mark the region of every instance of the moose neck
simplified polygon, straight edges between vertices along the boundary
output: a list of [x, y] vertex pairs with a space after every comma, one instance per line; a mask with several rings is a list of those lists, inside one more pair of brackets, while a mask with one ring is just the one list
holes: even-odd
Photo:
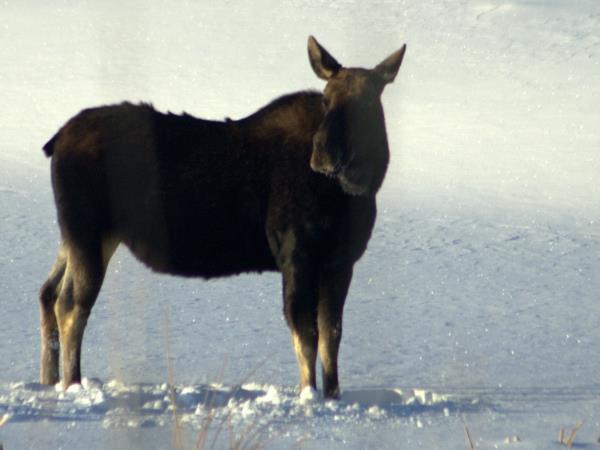
[[246, 125], [254, 136], [263, 140], [277, 140], [282, 138], [300, 143], [311, 141], [314, 134], [322, 120], [323, 116], [321, 105], [322, 94], [315, 91], [304, 91], [285, 95], [273, 101], [240, 122]]
[[[323, 94], [313, 91], [290, 94], [280, 97], [240, 122], [248, 126], [255, 138], [274, 144], [277, 148], [281, 147], [280, 140], [285, 139], [288, 145], [294, 141], [301, 147], [312, 153], [312, 141], [325, 117], [322, 105]], [[380, 121], [375, 120], [366, 131], [359, 128], [348, 131], [352, 138], [351, 144], [357, 148], [351, 152], [356, 155], [349, 165], [337, 174], [328, 176], [330, 180], [334, 178], [345, 193], [352, 196], [374, 196], [381, 186], [386, 172], [389, 158], [388, 145], [382, 111], [378, 111], [377, 117], [382, 117]], [[308, 166], [309, 155], [305, 155], [307, 169], [314, 173]]]

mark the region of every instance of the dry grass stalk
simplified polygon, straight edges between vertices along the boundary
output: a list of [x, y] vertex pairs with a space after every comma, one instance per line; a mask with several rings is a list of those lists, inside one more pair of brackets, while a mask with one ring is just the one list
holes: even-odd
[[230, 431], [230, 436], [232, 437], [231, 441], [230, 450], [258, 450], [265, 447], [266, 443], [262, 438], [263, 432], [263, 428], [258, 425], [258, 417], [255, 416], [254, 420], [248, 425], [247, 425], [236, 437], [231, 426]]
[[464, 429], [465, 435], [467, 439], [469, 446], [469, 450], [476, 450], [476, 448], [471, 437], [468, 427], [465, 425], [464, 424]]
[[572, 449], [572, 448], [574, 441], [575, 436], [584, 423], [583, 421], [579, 421], [572, 430], [567, 439], [565, 443], [565, 444], [569, 450]]
[[[223, 429], [227, 428], [229, 436], [229, 450], [258, 450], [265, 447], [267, 441], [263, 437], [263, 427], [257, 426], [258, 416], [241, 431], [236, 435], [233, 424], [232, 415], [232, 410], [228, 410], [227, 414], [220, 420], [218, 424], [209, 448], [211, 450], [215, 448], [218, 439]], [[201, 432], [208, 435], [208, 427]], [[197, 447], [196, 450], [201, 450], [205, 447]], [[209, 426], [212, 421], [212, 417], [208, 424]]]
[[304, 447], [306, 439], [307, 441], [307, 436], [304, 436], [297, 440], [295, 447], [298, 450], [302, 450]]
[[[230, 408], [224, 418], [222, 418], [217, 427], [217, 430], [214, 435], [211, 443], [210, 450], [214, 449], [219, 436], [220, 436], [221, 432], [225, 426], [226, 423], [230, 423], [231, 416], [232, 412]], [[212, 411], [212, 407], [211, 405], [211, 409]]]
[[174, 372], [172, 362], [170, 343], [170, 320], [169, 311], [165, 309], [165, 341], [166, 339], [165, 348], [166, 354], [167, 376], [168, 395], [173, 409], [173, 425], [172, 448], [176, 450], [184, 450], [185, 447], [183, 441], [183, 429], [178, 415], [176, 397], [174, 378]]
[[197, 439], [195, 447], [195, 450], [201, 450], [205, 448], [206, 443], [208, 436], [210, 426], [214, 419], [214, 409], [211, 407], [208, 412], [207, 416], [202, 420], [202, 424], [198, 433]]
[[[219, 421], [217, 428], [210, 445], [209, 449], [213, 450], [223, 429], [227, 425], [230, 440], [229, 447], [232, 450], [244, 449], [257, 450], [264, 447], [266, 443], [262, 438], [262, 428], [256, 426], [256, 419], [249, 425], [236, 438], [232, 423], [232, 410], [228, 410], [227, 414]], [[202, 450], [208, 434], [209, 428], [214, 419], [213, 406], [214, 393], [211, 396], [209, 407], [211, 419], [204, 423], [200, 433], [204, 435], [198, 440], [203, 442], [201, 447], [196, 446], [196, 450]], [[236, 385], [236, 389], [238, 389], [247, 382], [258, 369], [263, 366], [270, 357], [270, 355], [258, 364]], [[223, 367], [223, 373], [225, 368]]]
[[[216, 447], [219, 436], [226, 424], [229, 431], [229, 450], [259, 450], [265, 447], [267, 442], [263, 435], [263, 427], [257, 426], [258, 417], [237, 435], [234, 431], [232, 421], [232, 410], [229, 409], [227, 413], [218, 423], [209, 447], [206, 446], [211, 426], [215, 421], [215, 392], [209, 392], [204, 404], [208, 413], [203, 420], [197, 435], [195, 450], [202, 450], [208, 448], [212, 450]], [[172, 448], [176, 450], [184, 450], [183, 427], [178, 412], [170, 343], [170, 323], [168, 310], [165, 310], [165, 336], [166, 342], [165, 347], [167, 371], [168, 394], [173, 410], [173, 425]], [[269, 357], [267, 357], [259, 364], [237, 385], [238, 389], [262, 366], [266, 363]], [[221, 371], [221, 379], [225, 370], [226, 363]]]
[[[203, 420], [197, 435], [195, 450], [201, 450], [208, 449], [213, 450], [217, 447], [219, 439], [224, 429], [227, 428], [229, 440], [227, 448], [230, 450], [258, 450], [265, 447], [268, 440], [264, 440], [263, 427], [257, 426], [258, 416], [237, 435], [233, 425], [232, 409], [228, 409], [227, 414], [222, 417], [217, 421], [216, 418], [215, 392], [209, 390], [204, 401], [204, 405], [207, 415]], [[256, 366], [234, 389], [240, 389], [243, 384], [269, 359], [265, 357], [265, 360]], [[217, 379], [223, 379], [226, 364], [224, 364]], [[213, 424], [214, 430], [209, 444], [208, 440]]]
[[[204, 450], [210, 430], [210, 427], [215, 418], [215, 395], [214, 391], [207, 391], [207, 396], [204, 401], [204, 404], [207, 410], [207, 416], [203, 419], [201, 427], [199, 431], [195, 450]], [[222, 419], [209, 448], [214, 449], [218, 437], [222, 428], [223, 421]], [[221, 368], [218, 379], [222, 379], [228, 362], [226, 360]]]

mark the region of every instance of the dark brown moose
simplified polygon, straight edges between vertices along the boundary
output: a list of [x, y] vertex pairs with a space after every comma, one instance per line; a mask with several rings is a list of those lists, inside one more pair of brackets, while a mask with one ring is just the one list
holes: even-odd
[[150, 105], [125, 103], [83, 110], [65, 124], [43, 148], [51, 163], [51, 176], [62, 240], [54, 266], [40, 293], [41, 313], [41, 383], [52, 384], [59, 381], [59, 358], [61, 354], [64, 387], [81, 381], [80, 357], [84, 329], [103, 282], [108, 262], [119, 243], [125, 244], [136, 257], [156, 272], [210, 278], [249, 272], [281, 271], [283, 280], [284, 314], [289, 326], [300, 371], [300, 388], [316, 387], [315, 365], [318, 352], [322, 363], [324, 396], [339, 397], [337, 361], [342, 331], [342, 313], [354, 266], [365, 250], [376, 218], [376, 196], [385, 176], [389, 155], [381, 96], [384, 87], [395, 79], [405, 52], [405, 45], [372, 69], [343, 68], [312, 36], [308, 40], [309, 60], [316, 75], [327, 82], [324, 92], [299, 92], [280, 97], [245, 119], [220, 122], [157, 112]]

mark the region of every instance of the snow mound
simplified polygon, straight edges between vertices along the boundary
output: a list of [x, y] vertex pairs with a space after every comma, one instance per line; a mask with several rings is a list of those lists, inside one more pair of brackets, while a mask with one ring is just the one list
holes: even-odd
[[19, 382], [0, 385], [0, 416], [13, 422], [34, 421], [90, 420], [100, 421], [104, 427], [147, 427], [168, 425], [176, 414], [180, 422], [194, 426], [199, 425], [209, 416], [216, 421], [226, 418], [235, 424], [241, 424], [248, 420], [257, 421], [264, 424], [274, 424], [296, 418], [317, 418], [321, 421], [344, 422], [393, 420], [428, 413], [448, 415], [450, 411], [461, 411], [473, 405], [473, 400], [456, 398], [424, 389], [350, 389], [343, 392], [340, 400], [336, 401], [324, 399], [318, 391], [308, 388], [298, 393], [297, 388], [249, 383], [239, 386], [226, 386], [219, 384], [172, 386], [165, 384], [126, 384], [118, 380], [111, 380], [104, 383], [95, 379], [84, 379], [81, 385], [74, 385], [65, 390], [60, 385], [46, 386], [36, 383]]

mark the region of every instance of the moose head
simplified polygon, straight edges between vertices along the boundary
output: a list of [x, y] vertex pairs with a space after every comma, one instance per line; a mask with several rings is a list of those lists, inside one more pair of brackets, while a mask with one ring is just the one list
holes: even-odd
[[327, 82], [323, 95], [323, 119], [313, 138], [313, 147], [310, 164], [314, 171], [337, 178], [343, 190], [350, 195], [375, 195], [383, 181], [389, 159], [389, 154], [383, 109], [380, 98], [386, 84], [393, 82], [402, 62], [406, 47], [405, 45], [385, 59], [373, 69], [353, 68], [343, 68], [337, 60], [310, 35], [308, 42], [308, 52], [311, 65], [317, 76]]

